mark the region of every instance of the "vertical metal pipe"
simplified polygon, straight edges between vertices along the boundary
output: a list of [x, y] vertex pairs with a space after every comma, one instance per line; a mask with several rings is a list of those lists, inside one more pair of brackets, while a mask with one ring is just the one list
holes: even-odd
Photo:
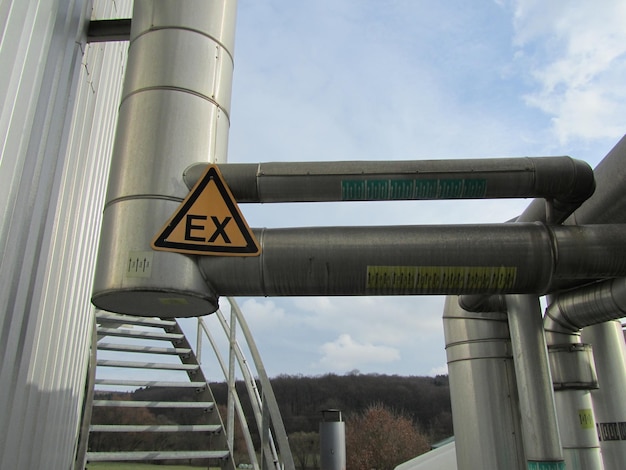
[[593, 405], [604, 463], [606, 470], [614, 470], [623, 469], [626, 461], [626, 402], [623, 395], [626, 390], [626, 377], [623, 373], [626, 369], [626, 346], [621, 325], [618, 321], [610, 321], [604, 323], [584, 328], [582, 332], [584, 340], [592, 345], [598, 378], [599, 388], [592, 392]]
[[216, 297], [210, 293], [193, 257], [173, 253], [153, 252], [149, 242], [177, 208], [189, 191], [180, 176], [187, 166], [200, 160], [207, 162], [222, 162], [226, 160], [232, 75], [236, 0], [135, 0], [128, 61], [109, 180], [92, 302], [100, 308], [121, 313], [167, 317], [199, 316], [213, 312], [217, 307]]
[[457, 296], [447, 296], [444, 310], [444, 328], [450, 385], [450, 389], [458, 468], [459, 470], [494, 469], [522, 470], [526, 469], [522, 439], [514, 367], [506, 314], [498, 312], [490, 313], [470, 313], [459, 307]]
[[558, 426], [546, 344], [543, 327], [542, 314], [538, 297], [530, 295], [509, 295], [507, 300], [509, 324], [522, 419], [522, 431], [525, 453], [529, 468], [565, 469]]
[[323, 419], [320, 423], [319, 427], [320, 447], [320, 470], [346, 470], [345, 422], [343, 421], [341, 411], [334, 409], [322, 410]]
[[590, 346], [581, 342], [581, 328], [623, 316], [626, 303], [626, 283], [624, 279], [616, 279], [595, 284], [562, 294], [552, 300], [547, 309], [544, 321], [552, 372], [559, 423], [565, 459], [569, 469], [605, 469], [594, 416], [592, 398], [592, 390], [598, 389], [598, 380]]
[[[626, 354], [623, 335], [619, 323], [611, 321], [603, 324], [587, 327], [582, 330], [583, 341], [592, 344], [600, 389], [592, 391], [593, 406], [599, 432], [601, 450], [606, 470], [615, 470], [623, 468], [626, 461], [626, 441], [610, 439], [616, 435], [610, 431], [614, 430], [614, 423], [626, 422], [626, 404], [623, 398], [623, 392], [626, 388]], [[624, 136], [611, 150], [594, 171], [599, 190], [572, 215], [566, 222], [572, 224], [605, 223], [620, 223], [626, 221], [626, 197], [624, 197], [624, 182], [626, 178], [626, 136]], [[602, 431], [608, 431], [605, 435], [608, 439], [602, 439]], [[625, 304], [613, 297], [612, 302]]]
[[558, 423], [566, 468], [574, 470], [604, 470], [603, 461], [597, 436], [591, 396], [591, 390], [596, 389], [598, 385], [590, 345], [581, 343], [579, 332], [569, 334], [556, 332], [549, 329], [549, 321], [544, 320], [555, 399]]
[[557, 390], [554, 395], [563, 450], [564, 461], [568, 470], [605, 470], [603, 459], [595, 429], [591, 394], [590, 390]]

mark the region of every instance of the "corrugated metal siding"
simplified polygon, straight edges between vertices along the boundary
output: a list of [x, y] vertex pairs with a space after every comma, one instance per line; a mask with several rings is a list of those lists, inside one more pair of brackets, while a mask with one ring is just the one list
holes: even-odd
[[[23, 469], [45, 468], [66, 470], [72, 467], [79, 428], [93, 312], [89, 301], [102, 208], [127, 47], [126, 43], [85, 45], [81, 35], [91, 14], [90, 0], [13, 0], [1, 3], [0, 86], [0, 201], [6, 201], [0, 231], [0, 384], [0, 468]], [[99, 0], [94, 5], [93, 18], [131, 17], [132, 0]]]

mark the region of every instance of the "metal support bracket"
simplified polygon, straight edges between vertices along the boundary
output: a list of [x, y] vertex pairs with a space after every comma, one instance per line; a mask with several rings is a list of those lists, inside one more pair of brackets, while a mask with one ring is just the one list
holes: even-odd
[[87, 43], [121, 41], [129, 41], [130, 39], [131, 24], [132, 20], [129, 17], [124, 19], [93, 20], [89, 22], [87, 33]]

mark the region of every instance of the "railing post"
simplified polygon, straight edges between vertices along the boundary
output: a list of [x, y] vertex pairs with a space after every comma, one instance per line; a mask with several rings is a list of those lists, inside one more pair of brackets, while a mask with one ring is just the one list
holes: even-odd
[[235, 384], [236, 386], [235, 369], [235, 349], [237, 345], [236, 340], [236, 330], [237, 322], [236, 315], [231, 308], [230, 323], [229, 346], [229, 358], [228, 381], [227, 417], [227, 440], [231, 448], [234, 448], [234, 406], [236, 393]]

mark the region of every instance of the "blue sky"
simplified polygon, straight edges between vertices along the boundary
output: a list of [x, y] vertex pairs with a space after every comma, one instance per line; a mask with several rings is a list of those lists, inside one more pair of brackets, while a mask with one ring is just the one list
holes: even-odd
[[[567, 155], [588, 161], [594, 167], [626, 131], [626, 57], [625, 2], [610, 0], [597, 3], [578, 0], [550, 2], [535, 0], [506, 1], [336, 0], [297, 1], [289, 0], [239, 0], [229, 152], [229, 162], [428, 159]], [[442, 320], [443, 297], [406, 297], [238, 298], [252, 330], [269, 374], [313, 374], [350, 372], [423, 375], [446, 372]], [[442, 201], [241, 205], [241, 209], [251, 227], [436, 224], [502, 222], [515, 216], [529, 204], [528, 200]], [[228, 313], [228, 303], [222, 298], [222, 308]]]
[[241, 0], [239, 6], [235, 60], [230, 160], [258, 161], [258, 152], [273, 152], [265, 157], [277, 160], [380, 159], [390, 154], [397, 158], [499, 155], [520, 148], [551, 152], [590, 146], [596, 140], [621, 135], [620, 110], [614, 100], [624, 100], [624, 93], [618, 88], [623, 72], [621, 18], [625, 8], [618, 2], [603, 1], [603, 9], [581, 1], [567, 2], [567, 8], [547, 7], [541, 2], [473, 2], [470, 8], [466, 2], [384, 1], [353, 0], [304, 2], [272, 1], [256, 2]]

